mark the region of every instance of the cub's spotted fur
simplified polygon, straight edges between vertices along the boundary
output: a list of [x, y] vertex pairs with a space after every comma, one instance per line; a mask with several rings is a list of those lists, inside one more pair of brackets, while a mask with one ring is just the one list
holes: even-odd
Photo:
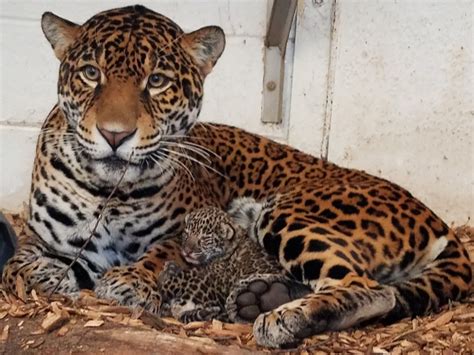
[[[260, 345], [280, 346], [328, 329], [341, 329], [375, 317], [390, 321], [434, 311], [447, 302], [467, 296], [472, 283], [472, 266], [466, 251], [451, 229], [433, 212], [403, 188], [393, 183], [357, 170], [343, 168], [235, 127], [206, 123], [196, 124], [201, 107], [204, 81], [223, 51], [225, 44], [224, 31], [212, 25], [187, 34], [170, 19], [141, 6], [130, 6], [99, 13], [80, 26], [50, 13], [43, 14], [42, 28], [60, 62], [57, 104], [48, 115], [39, 135], [31, 186], [29, 224], [31, 236], [20, 244], [16, 255], [4, 266], [3, 277], [5, 287], [15, 293], [16, 276], [22, 277], [28, 290], [50, 292], [58, 279], [58, 273], [68, 265], [86, 241], [104, 203], [130, 161], [128, 168], [92, 239], [60, 285], [58, 292], [74, 294], [81, 288], [93, 288], [100, 297], [115, 299], [123, 305], [141, 305], [153, 312], [159, 312], [161, 300], [156, 280], [166, 261], [171, 260], [183, 264], [177, 236], [182, 231], [185, 213], [206, 206], [223, 207], [237, 197], [252, 197], [258, 201], [269, 200], [258, 217], [252, 234], [263, 248], [277, 259], [285, 271], [311, 288], [312, 293], [259, 315], [254, 324], [255, 338]], [[235, 306], [239, 316], [249, 305], [262, 311], [260, 299], [272, 295], [272, 287], [262, 293], [256, 292], [257, 280], [238, 292]]]
[[[275, 258], [267, 255], [247, 235], [246, 230], [236, 223], [227, 213], [216, 207], [201, 208], [186, 215], [183, 237], [182, 252], [187, 261], [202, 267], [187, 269], [182, 269], [173, 262], [168, 263], [160, 276], [159, 284], [162, 296], [162, 302], [169, 304], [173, 316], [184, 322], [207, 320], [214, 318], [236, 321], [245, 321], [235, 311], [228, 315], [226, 305], [229, 295], [231, 302], [229, 308], [233, 309], [235, 295], [230, 295], [233, 290], [247, 285], [256, 280], [264, 279], [268, 282], [272, 280], [275, 293], [271, 298], [262, 298], [262, 308], [272, 309], [291, 300], [287, 291], [292, 290], [294, 298], [298, 290], [301, 294], [309, 293], [309, 289], [283, 276], [281, 267]], [[258, 314], [258, 309], [241, 309], [242, 314], [255, 318]], [[249, 206], [248, 211], [252, 211], [253, 207]], [[253, 297], [252, 292], [246, 297]], [[248, 222], [253, 222], [249, 217]], [[247, 205], [250, 200], [246, 199]], [[247, 296], [243, 295], [242, 300]]]

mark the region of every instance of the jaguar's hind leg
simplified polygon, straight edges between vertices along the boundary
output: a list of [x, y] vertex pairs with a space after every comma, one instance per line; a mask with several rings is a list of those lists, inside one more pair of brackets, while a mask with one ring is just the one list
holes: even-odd
[[397, 303], [395, 308], [384, 317], [383, 322], [388, 324], [406, 317], [414, 317], [434, 311], [451, 300], [457, 300], [466, 296], [472, 291], [473, 279], [473, 267], [466, 250], [451, 230], [446, 237], [447, 243], [443, 251], [433, 261], [426, 265], [420, 273], [410, 278], [393, 283], [393, 286], [396, 290]]
[[260, 345], [276, 347], [297, 342], [307, 336], [327, 330], [335, 330], [344, 329], [374, 318], [380, 318], [388, 324], [401, 318], [418, 316], [436, 310], [450, 300], [456, 300], [465, 296], [471, 290], [472, 280], [472, 267], [467, 252], [451, 231], [439, 244], [445, 245], [442, 251], [431, 261], [414, 274], [386, 285], [379, 285], [373, 280], [350, 273], [341, 280], [326, 282], [327, 287], [315, 292], [302, 298], [283, 305], [272, 311], [259, 315], [254, 324], [254, 335]]

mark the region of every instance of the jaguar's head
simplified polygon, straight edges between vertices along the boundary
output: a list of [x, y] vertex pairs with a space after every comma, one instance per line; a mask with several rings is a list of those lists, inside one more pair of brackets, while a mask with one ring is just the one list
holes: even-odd
[[213, 26], [205, 27], [190, 33], [184, 33], [179, 26], [169, 19], [142, 6], [137, 5], [107, 11], [97, 14], [82, 25], [78, 25], [50, 13], [45, 13], [42, 18], [42, 28], [57, 57], [61, 61], [58, 84], [59, 106], [67, 120], [68, 127], [83, 152], [100, 175], [106, 175], [124, 165], [130, 157], [131, 165], [136, 169], [155, 164], [164, 163], [167, 155], [166, 149], [162, 149], [163, 144], [187, 133], [196, 121], [201, 108], [204, 80], [222, 53], [225, 45], [225, 37], [221, 28]]

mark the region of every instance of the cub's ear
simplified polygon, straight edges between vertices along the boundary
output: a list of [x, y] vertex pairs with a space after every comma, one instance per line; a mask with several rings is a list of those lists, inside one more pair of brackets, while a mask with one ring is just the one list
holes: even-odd
[[221, 225], [221, 229], [223, 236], [224, 239], [230, 240], [234, 237], [235, 231], [233, 227], [229, 224], [225, 222], [222, 222]]
[[181, 40], [182, 47], [192, 56], [199, 67], [203, 76], [205, 76], [210, 73], [213, 67], [221, 55], [225, 47], [225, 35], [222, 29], [217, 26], [208, 26], [184, 35]]
[[53, 49], [57, 58], [62, 61], [64, 58], [67, 50], [77, 37], [80, 31], [80, 26], [76, 24], [57, 16], [51, 12], [47, 12], [42, 15], [41, 25], [43, 32]]

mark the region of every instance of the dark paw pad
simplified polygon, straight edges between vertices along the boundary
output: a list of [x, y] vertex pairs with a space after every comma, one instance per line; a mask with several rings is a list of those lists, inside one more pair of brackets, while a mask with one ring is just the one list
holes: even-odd
[[251, 283], [248, 288], [250, 292], [251, 292], [257, 295], [263, 294], [268, 288], [268, 286], [266, 282], [259, 280]]
[[290, 292], [289, 288], [284, 284], [280, 282], [275, 282], [270, 285], [260, 279], [249, 284], [246, 291], [242, 293], [237, 297], [236, 302], [238, 306], [238, 314], [241, 318], [252, 322], [259, 314], [272, 310], [285, 303], [291, 301]]
[[277, 282], [272, 284], [268, 292], [261, 295], [260, 302], [261, 311], [266, 312], [272, 310], [287, 302], [291, 301], [290, 294], [288, 287], [281, 283]]
[[237, 299], [237, 304], [242, 307], [250, 305], [254, 305], [257, 303], [257, 299], [254, 293], [252, 292], [245, 292], [241, 294], [240, 294]]
[[255, 320], [261, 312], [260, 308], [256, 305], [248, 305], [250, 306], [245, 306], [239, 309], [238, 313], [240, 317], [246, 320], [251, 321]]

